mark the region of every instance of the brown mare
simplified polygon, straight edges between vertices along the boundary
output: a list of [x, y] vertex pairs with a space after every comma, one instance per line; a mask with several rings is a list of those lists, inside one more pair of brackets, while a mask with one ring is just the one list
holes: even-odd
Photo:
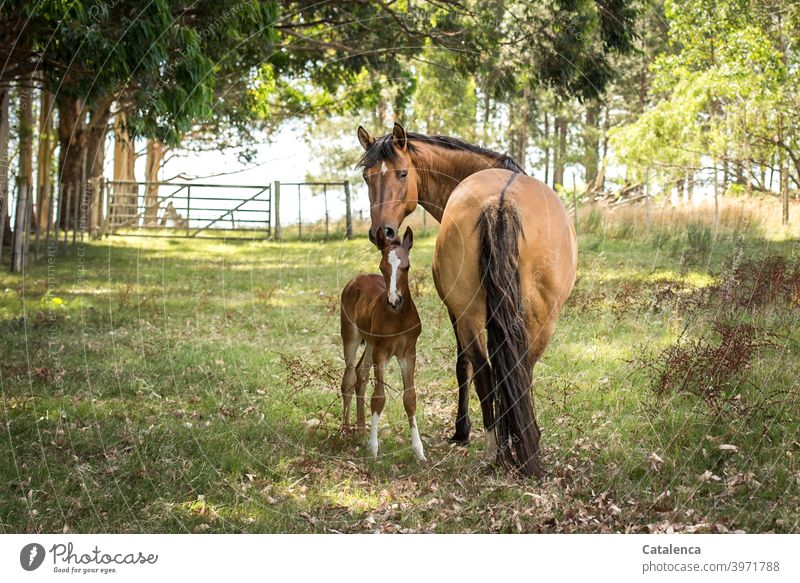
[[490, 461], [497, 459], [527, 476], [542, 474], [538, 428], [531, 399], [532, 369], [549, 343], [560, 308], [570, 294], [576, 277], [577, 249], [576, 234], [560, 198], [547, 185], [526, 175], [514, 159], [455, 138], [408, 133], [397, 123], [392, 133], [375, 139], [359, 126], [358, 138], [365, 151], [360, 161], [369, 190], [371, 209], [370, 239], [375, 242], [380, 233], [392, 238], [405, 218], [419, 204], [441, 223], [432, 262], [436, 289], [446, 306], [455, 331], [457, 346], [456, 372], [459, 388], [458, 411], [452, 441], [469, 440], [469, 381], [473, 380], [480, 400], [486, 437], [486, 457]]
[[[341, 389], [343, 397], [343, 431], [349, 429], [349, 409], [354, 390], [357, 397], [357, 428], [365, 430], [365, 393], [371, 367], [375, 368], [375, 383], [371, 404], [371, 428], [369, 444], [373, 457], [378, 453], [378, 424], [385, 402], [384, 371], [387, 361], [395, 356], [400, 367], [403, 384], [403, 402], [410, 426], [412, 452], [421, 461], [426, 460], [416, 421], [416, 394], [414, 384], [417, 339], [421, 331], [420, 319], [408, 287], [409, 253], [413, 243], [413, 232], [407, 228], [401, 244], [396, 238], [387, 238], [384, 232], [377, 233], [376, 244], [383, 254], [380, 266], [381, 275], [360, 275], [349, 282], [341, 294], [341, 332], [346, 366]], [[367, 343], [361, 358], [356, 365], [357, 350], [362, 343]]]

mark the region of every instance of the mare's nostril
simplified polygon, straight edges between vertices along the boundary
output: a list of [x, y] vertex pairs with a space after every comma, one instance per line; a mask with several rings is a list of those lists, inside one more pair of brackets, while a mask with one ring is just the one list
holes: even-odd
[[388, 239], [392, 239], [395, 235], [393, 228], [386, 226], [384, 226], [384, 232], [387, 238]]
[[372, 229], [369, 230], [369, 235], [368, 235], [370, 242], [374, 244], [376, 243], [376, 240], [375, 231]]

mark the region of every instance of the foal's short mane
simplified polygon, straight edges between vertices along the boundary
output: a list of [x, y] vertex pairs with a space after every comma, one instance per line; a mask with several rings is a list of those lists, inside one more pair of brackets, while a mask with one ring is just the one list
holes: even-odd
[[[453, 137], [436, 135], [428, 135], [411, 132], [407, 132], [408, 144], [409, 151], [413, 153], [417, 152], [415, 141], [426, 143], [446, 149], [468, 151], [488, 157], [495, 161], [495, 167], [509, 170], [519, 173], [526, 174], [524, 170], [515, 159], [507, 154], [502, 154], [481, 146], [473, 144], [461, 139]], [[395, 161], [397, 156], [393, 143], [393, 134], [388, 134], [375, 139], [369, 149], [364, 152], [356, 167], [369, 168], [383, 161]]]

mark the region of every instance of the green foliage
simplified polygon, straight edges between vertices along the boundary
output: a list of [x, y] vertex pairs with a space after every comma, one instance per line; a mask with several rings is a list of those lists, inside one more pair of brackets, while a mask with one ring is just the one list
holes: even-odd
[[[653, 76], [649, 99], [652, 103], [636, 120], [613, 134], [613, 144], [619, 159], [640, 176], [645, 168], [654, 168], [664, 180], [669, 181], [701, 166], [703, 157], [719, 160], [733, 160], [742, 166], [757, 162], [763, 166], [770, 166], [777, 153], [796, 150], [800, 133], [800, 117], [790, 105], [798, 100], [798, 54], [787, 49], [789, 35], [798, 30], [791, 17], [797, 10], [796, 4], [780, 0], [761, 2], [741, 0], [710, 1], [666, 0], [665, 15], [669, 23], [669, 38], [672, 50], [655, 57], [651, 69]], [[784, 134], [776, 141], [776, 129], [780, 126]], [[796, 179], [799, 167], [792, 172]]]

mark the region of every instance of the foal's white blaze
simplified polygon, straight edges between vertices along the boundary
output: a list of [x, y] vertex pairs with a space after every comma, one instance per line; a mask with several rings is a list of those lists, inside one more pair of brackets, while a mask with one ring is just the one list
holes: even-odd
[[388, 297], [388, 301], [393, 305], [398, 301], [397, 284], [398, 269], [401, 263], [401, 261], [394, 249], [388, 256], [388, 261], [392, 268]]
[[377, 458], [378, 451], [379, 447], [378, 436], [378, 429], [379, 419], [380, 415], [377, 413], [373, 413], [371, 419], [371, 430], [369, 442], [369, 446], [373, 456]]
[[485, 433], [485, 453], [484, 458], [487, 463], [492, 464], [496, 461], [497, 451], [497, 446], [496, 437], [494, 431], [487, 429]]
[[417, 426], [416, 419], [415, 417], [412, 417], [410, 421], [411, 427], [411, 445], [412, 451], [417, 459], [420, 461], [426, 461], [421, 440]]
[[381, 163], [381, 173], [382, 175], [386, 173], [388, 170], [388, 168], [384, 160]]

